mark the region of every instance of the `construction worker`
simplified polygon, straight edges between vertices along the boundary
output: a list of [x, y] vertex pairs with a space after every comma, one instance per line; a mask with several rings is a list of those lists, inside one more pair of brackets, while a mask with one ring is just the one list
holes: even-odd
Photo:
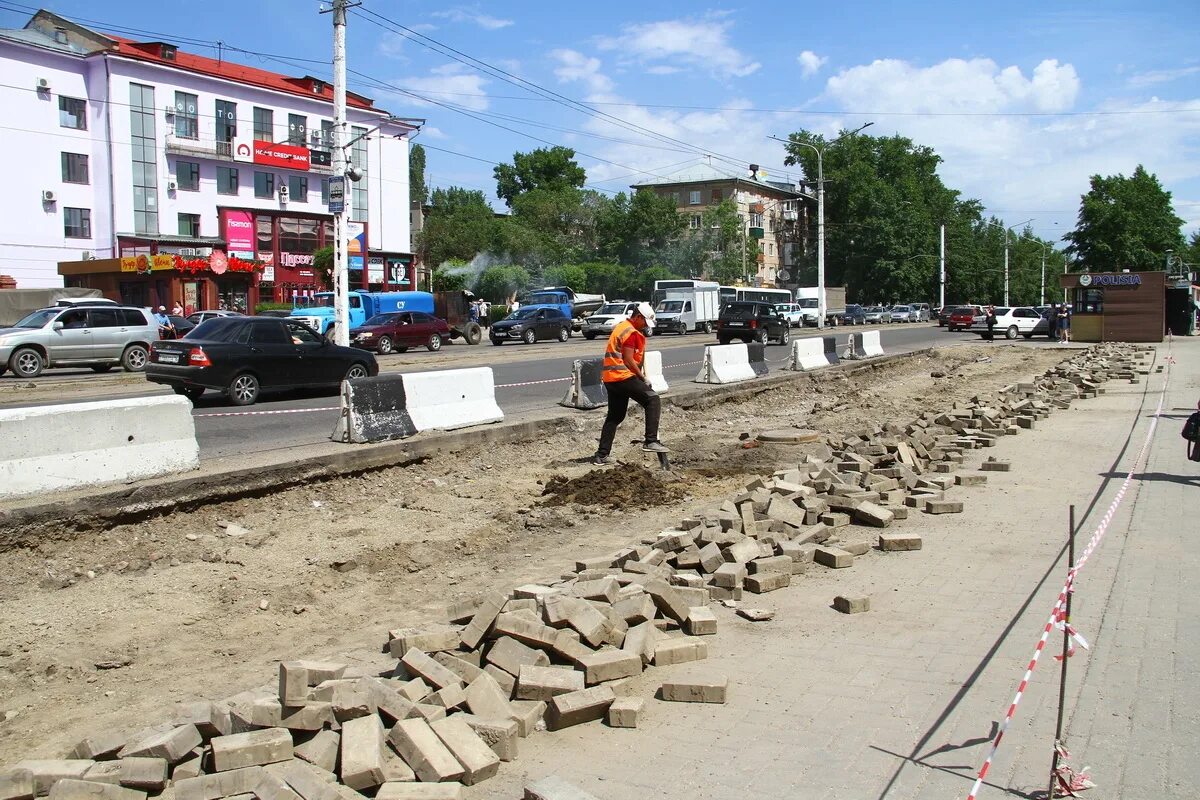
[[643, 369], [646, 341], [645, 333], [654, 322], [654, 312], [649, 303], [639, 302], [629, 318], [616, 325], [608, 341], [603, 361], [601, 377], [607, 391], [608, 409], [599, 444], [593, 463], [597, 465], [612, 464], [613, 460], [610, 455], [617, 429], [625, 419], [630, 398], [641, 405], [645, 413], [645, 436], [642, 449], [647, 452], [665, 453], [669, 450], [657, 439], [660, 414], [660, 400], [651, 387]]

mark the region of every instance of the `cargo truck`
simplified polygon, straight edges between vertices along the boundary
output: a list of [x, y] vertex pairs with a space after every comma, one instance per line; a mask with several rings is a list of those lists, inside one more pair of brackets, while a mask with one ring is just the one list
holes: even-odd
[[[450, 328], [452, 339], [462, 338], [469, 344], [478, 344], [482, 336], [480, 325], [469, 317], [470, 305], [474, 297], [470, 292], [456, 291], [432, 293], [419, 291], [375, 292], [356, 290], [349, 292], [349, 327], [353, 329], [363, 325], [367, 319], [377, 314], [401, 311], [418, 311], [436, 316], [446, 321]], [[334, 293], [321, 292], [314, 295], [308, 303], [294, 306], [290, 316], [303, 322], [328, 338], [332, 338], [334, 323]]]
[[[827, 287], [825, 289], [825, 326], [830, 327], [838, 325], [846, 309], [846, 287]], [[817, 287], [800, 287], [795, 290], [796, 301], [801, 307], [805, 326], [816, 327], [818, 322], [819, 296], [819, 291]]]

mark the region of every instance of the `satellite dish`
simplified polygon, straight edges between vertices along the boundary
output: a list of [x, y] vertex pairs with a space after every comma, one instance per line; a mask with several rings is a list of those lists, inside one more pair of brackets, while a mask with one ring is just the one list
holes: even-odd
[[785, 281], [790, 278], [790, 274], [787, 270], [782, 270], [778, 272], [778, 279]]

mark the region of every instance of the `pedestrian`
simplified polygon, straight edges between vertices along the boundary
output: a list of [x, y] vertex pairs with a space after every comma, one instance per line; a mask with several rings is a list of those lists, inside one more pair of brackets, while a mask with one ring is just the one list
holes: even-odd
[[654, 323], [654, 312], [648, 303], [640, 302], [629, 318], [618, 323], [609, 337], [603, 361], [601, 379], [607, 391], [608, 401], [607, 415], [603, 425], [598, 449], [592, 463], [598, 465], [612, 464], [611, 452], [617, 429], [626, 417], [629, 401], [633, 400], [643, 407], [645, 415], [645, 433], [642, 451], [665, 454], [669, 450], [657, 439], [661, 408], [659, 398], [652, 388], [643, 370], [647, 332]]
[[184, 310], [182, 305], [179, 301], [175, 301], [171, 311], [171, 315], [178, 316], [184, 316]]
[[166, 313], [167, 309], [164, 305], [160, 305], [154, 314], [154, 318], [158, 326], [159, 339], [175, 339], [175, 329], [170, 319]]
[[1066, 303], [1059, 304], [1057, 320], [1060, 344], [1069, 344], [1070, 340], [1070, 310]]
[[470, 321], [478, 323], [480, 318], [480, 305], [478, 300], [470, 302], [468, 314]]
[[994, 340], [994, 329], [997, 323], [997, 319], [994, 305], [989, 305], [986, 310], [986, 314], [985, 323], [987, 327], [987, 334], [986, 338], [990, 341]]
[[1181, 435], [1188, 442], [1187, 447], [1187, 455], [1190, 461], [1196, 462], [1200, 462], [1200, 402], [1197, 405], [1198, 410], [1189, 416], [1185, 423]]
[[484, 299], [480, 299], [480, 318], [481, 324], [487, 327], [490, 325], [490, 315], [491, 311], [489, 302]]

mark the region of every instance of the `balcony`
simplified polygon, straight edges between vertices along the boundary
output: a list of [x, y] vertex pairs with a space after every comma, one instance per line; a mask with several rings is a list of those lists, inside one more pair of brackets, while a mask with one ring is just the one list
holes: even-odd
[[170, 155], [180, 155], [221, 160], [232, 161], [231, 143], [225, 142], [218, 142], [179, 137], [172, 134], [167, 134], [165, 142], [166, 153]]

